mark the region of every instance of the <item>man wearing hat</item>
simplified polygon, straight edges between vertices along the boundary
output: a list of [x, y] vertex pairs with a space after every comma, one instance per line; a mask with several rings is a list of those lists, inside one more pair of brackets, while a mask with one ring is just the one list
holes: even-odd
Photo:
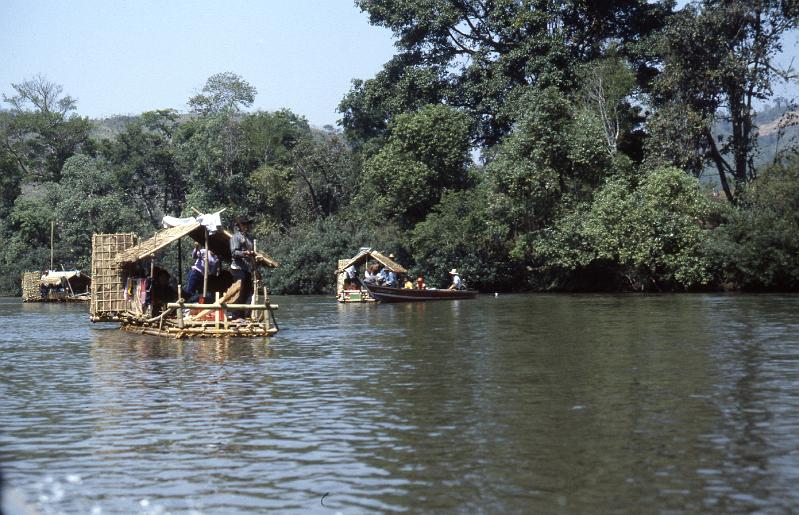
[[[250, 232], [253, 221], [249, 218], [245, 217], [240, 219], [236, 225], [236, 229], [233, 237], [230, 241], [230, 246], [232, 258], [231, 271], [234, 281], [241, 280], [241, 287], [238, 298], [233, 303], [240, 304], [248, 304], [253, 294], [253, 278], [252, 274], [254, 270], [255, 255], [253, 242]], [[245, 310], [231, 310], [231, 319], [236, 320], [245, 318], [247, 314]]]
[[458, 290], [463, 289], [461, 279], [456, 269], [454, 267], [449, 273], [451, 277], [452, 283], [448, 289], [451, 290]]

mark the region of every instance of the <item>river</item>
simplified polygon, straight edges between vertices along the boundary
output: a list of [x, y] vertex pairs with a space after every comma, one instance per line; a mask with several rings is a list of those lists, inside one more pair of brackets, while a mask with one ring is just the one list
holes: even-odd
[[505, 513], [796, 512], [799, 502], [799, 295], [480, 295], [477, 300], [395, 305], [340, 305], [328, 297], [276, 297], [281, 333], [268, 340], [194, 340], [179, 342], [123, 333], [115, 325], [90, 323], [83, 305], [22, 304], [18, 299], [0, 299], [0, 464], [7, 487], [35, 513], [229, 513], [274, 511], [303, 513], [422, 512]]

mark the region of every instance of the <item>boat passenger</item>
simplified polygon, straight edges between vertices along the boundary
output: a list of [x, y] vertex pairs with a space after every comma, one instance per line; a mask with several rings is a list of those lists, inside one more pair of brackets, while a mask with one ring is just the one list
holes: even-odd
[[421, 290], [425, 290], [426, 286], [425, 281], [423, 275], [419, 274], [416, 279], [415, 284], [416, 289]]
[[396, 274], [392, 271], [387, 268], [383, 268], [380, 273], [379, 277], [380, 277], [379, 281], [383, 286], [392, 287], [397, 287], [398, 284]]
[[[192, 256], [195, 261], [189, 272], [187, 279], [188, 283], [185, 289], [185, 294], [189, 302], [196, 302], [202, 287], [205, 267], [205, 257], [206, 249], [201, 247], [199, 242], [195, 242], [194, 248], [192, 252]], [[219, 260], [215, 253], [209, 249], [208, 252], [208, 271], [209, 277], [217, 275]]]
[[405, 289], [413, 289], [414, 287], [414, 285], [410, 278], [406, 276], [405, 281], [403, 287]]
[[373, 284], [377, 283], [378, 279], [379, 265], [373, 264], [366, 269], [364, 279], [365, 283]]
[[[236, 304], [248, 304], [253, 293], [253, 273], [255, 252], [252, 238], [250, 234], [252, 223], [251, 218], [242, 219], [236, 224], [234, 237], [230, 239], [230, 246], [232, 258], [231, 269], [234, 281], [241, 281], [241, 286], [238, 298], [233, 302]], [[231, 310], [230, 316], [231, 320], [242, 320], [249, 314], [244, 310], [236, 309], [238, 310]]]
[[460, 290], [464, 289], [462, 281], [456, 269], [454, 267], [449, 273], [451, 277], [452, 283], [448, 289], [451, 290]]
[[360, 281], [358, 277], [358, 272], [357, 267], [353, 264], [348, 267], [344, 270], [345, 274], [345, 289], [352, 289], [356, 288], [360, 286]]
[[42, 299], [46, 299], [48, 297], [50, 289], [48, 285], [43, 282], [48, 274], [48, 270], [43, 270], [40, 281], [39, 290], [40, 296]]

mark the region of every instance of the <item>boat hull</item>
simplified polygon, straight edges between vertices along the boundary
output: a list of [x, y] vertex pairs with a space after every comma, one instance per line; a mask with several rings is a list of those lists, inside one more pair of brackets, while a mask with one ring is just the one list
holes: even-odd
[[416, 302], [440, 300], [459, 300], [474, 299], [478, 292], [470, 290], [422, 290], [395, 288], [374, 285], [366, 285], [372, 297], [377, 300], [383, 302]]

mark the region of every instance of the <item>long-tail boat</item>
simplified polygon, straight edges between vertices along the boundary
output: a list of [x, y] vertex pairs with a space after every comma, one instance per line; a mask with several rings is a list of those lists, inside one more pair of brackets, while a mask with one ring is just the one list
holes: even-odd
[[387, 303], [400, 302], [412, 302], [442, 300], [457, 300], [474, 299], [479, 292], [472, 290], [425, 289], [421, 290], [417, 289], [398, 288], [382, 286], [367, 283], [365, 286], [368, 290], [371, 296], [376, 300]]

